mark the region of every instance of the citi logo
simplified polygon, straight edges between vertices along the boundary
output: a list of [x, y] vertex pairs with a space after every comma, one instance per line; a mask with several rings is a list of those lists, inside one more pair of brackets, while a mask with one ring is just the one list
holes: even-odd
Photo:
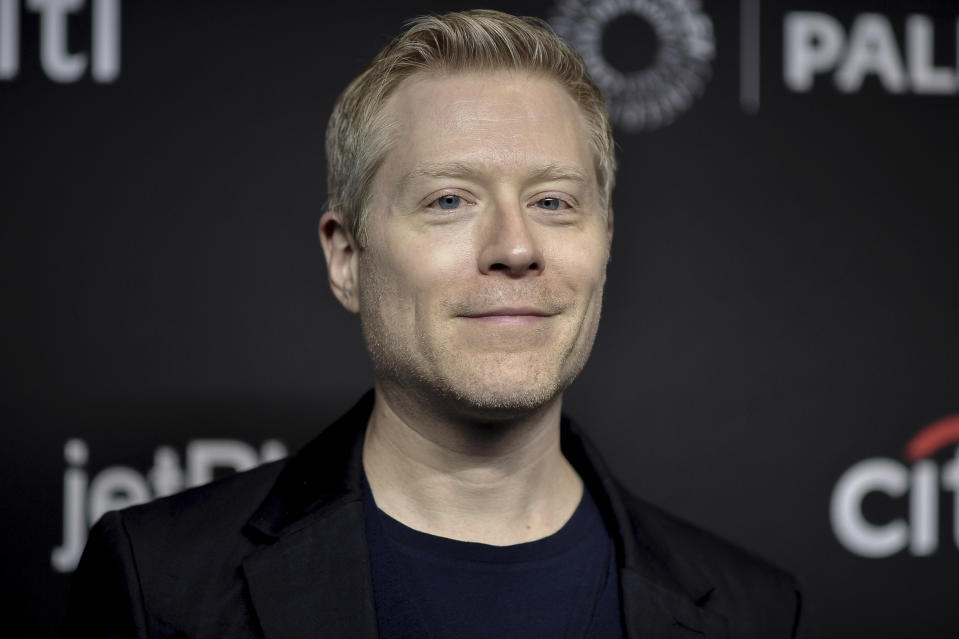
[[[939, 419], [918, 432], [907, 444], [904, 454], [908, 466], [894, 459], [877, 457], [860, 461], [843, 473], [833, 490], [830, 507], [831, 524], [836, 537], [845, 548], [862, 557], [885, 558], [905, 550], [912, 556], [929, 556], [936, 552], [940, 544], [941, 490], [951, 491], [953, 498], [953, 535], [955, 544], [959, 549], [959, 445], [952, 459], [940, 466], [931, 457], [938, 451], [959, 441], [959, 413]], [[870, 521], [863, 512], [863, 501], [876, 492], [894, 500], [905, 502], [902, 516], [883, 521]]]
[[[121, 8], [120, 0], [91, 0], [90, 19], [89, 23], [91, 48], [90, 53], [71, 51], [69, 45], [71, 16], [85, 10], [87, 0], [26, 0], [26, 10], [39, 14], [39, 56], [42, 69], [48, 78], [59, 83], [71, 83], [79, 81], [89, 69], [91, 78], [98, 83], [113, 83], [120, 74]], [[0, 80], [13, 80], [19, 73], [21, 62], [21, 11], [20, 0], [0, 0]]]

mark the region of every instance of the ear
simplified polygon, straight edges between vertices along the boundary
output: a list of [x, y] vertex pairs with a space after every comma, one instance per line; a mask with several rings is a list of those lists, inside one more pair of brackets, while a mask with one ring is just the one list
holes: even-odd
[[326, 211], [321, 218], [319, 224], [319, 238], [325, 255], [330, 285], [334, 294], [344, 307], [355, 314], [359, 311], [358, 282], [358, 267], [359, 247], [345, 223], [341, 214], [335, 211]]

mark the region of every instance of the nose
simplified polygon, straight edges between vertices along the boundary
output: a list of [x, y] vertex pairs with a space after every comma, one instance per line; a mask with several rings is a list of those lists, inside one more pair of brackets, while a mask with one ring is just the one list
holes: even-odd
[[491, 275], [499, 273], [515, 278], [531, 275], [539, 275], [545, 268], [543, 252], [522, 206], [518, 203], [510, 206], [499, 206], [487, 216], [480, 233], [479, 268], [483, 274]]

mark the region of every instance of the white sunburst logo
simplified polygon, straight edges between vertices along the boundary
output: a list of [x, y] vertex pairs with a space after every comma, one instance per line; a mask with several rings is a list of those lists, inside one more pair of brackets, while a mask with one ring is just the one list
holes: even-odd
[[[712, 22], [702, 10], [699, 0], [560, 0], [550, 21], [554, 29], [574, 47], [582, 57], [593, 80], [607, 98], [611, 120], [624, 131], [633, 132], [661, 128], [689, 109], [697, 97], [701, 95], [711, 75], [711, 62], [716, 54]], [[607, 27], [617, 19], [629, 15], [639, 17], [650, 25], [657, 39], [655, 56], [651, 65], [633, 72], [621, 71], [607, 61], [603, 53], [603, 37]]]

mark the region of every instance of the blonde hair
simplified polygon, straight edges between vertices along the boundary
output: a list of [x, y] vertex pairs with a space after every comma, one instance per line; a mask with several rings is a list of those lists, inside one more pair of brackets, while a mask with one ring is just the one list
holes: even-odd
[[611, 207], [610, 199], [615, 177], [614, 143], [604, 98], [589, 78], [582, 60], [543, 20], [531, 17], [519, 17], [493, 10], [473, 10], [418, 18], [409, 23], [408, 28], [381, 51], [358, 77], [354, 79], [339, 97], [328, 123], [326, 138], [328, 200], [326, 208], [340, 213], [349, 229], [361, 246], [365, 244], [365, 222], [372, 181], [390, 146], [389, 125], [383, 113], [388, 98], [404, 79], [419, 72], [447, 73], [451, 72], [512, 70], [535, 73], [557, 81], [576, 101], [585, 117], [593, 150], [603, 206], [609, 215]]

